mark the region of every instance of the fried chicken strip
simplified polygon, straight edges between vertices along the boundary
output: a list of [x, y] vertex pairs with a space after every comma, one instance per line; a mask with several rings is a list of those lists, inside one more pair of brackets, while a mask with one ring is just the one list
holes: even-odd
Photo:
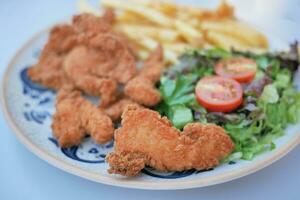
[[160, 102], [161, 98], [160, 92], [156, 89], [152, 82], [147, 79], [143, 78], [144, 77], [137, 76], [128, 82], [128, 83], [125, 87], [124, 92], [129, 98], [140, 104], [144, 105], [148, 107], [154, 106]]
[[[99, 61], [97, 71], [98, 75], [105, 76], [115, 79], [119, 83], [124, 84], [126, 83], [137, 74], [136, 61], [134, 56], [129, 48], [128, 44], [125, 39], [117, 34], [113, 33], [108, 33], [104, 34], [99, 34], [90, 40], [89, 47], [93, 49], [98, 52], [99, 57], [102, 57], [102, 62]], [[109, 70], [102, 70], [103, 66], [110, 66]]]
[[59, 25], [61, 26], [56, 26], [51, 30], [48, 42], [43, 49], [40, 57], [38, 63], [29, 68], [28, 73], [27, 71], [29, 77], [32, 81], [37, 82], [46, 87], [54, 89], [58, 89], [64, 84], [69, 83], [69, 82], [62, 69], [62, 64], [66, 54], [71, 49], [76, 45], [76, 36], [74, 31], [72, 27], [68, 25]]
[[220, 160], [227, 156], [232, 152], [234, 145], [229, 136], [225, 133], [224, 129], [216, 125], [210, 124], [205, 125], [198, 123], [191, 123], [186, 125], [182, 132], [176, 129], [166, 117], [161, 117], [158, 112], [147, 109], [134, 106], [128, 106], [122, 117], [122, 126], [115, 131], [115, 137], [114, 152], [107, 155], [106, 160], [110, 166], [109, 173], [114, 173], [129, 176], [135, 176], [146, 166], [150, 166], [160, 171], [179, 171], [193, 169], [199, 170], [212, 168], [218, 165]]
[[156, 50], [151, 53], [148, 58], [143, 64], [143, 65], [138, 75], [150, 81], [155, 84], [156, 82], [160, 80], [161, 75], [163, 68], [164, 70], [163, 55], [163, 50], [161, 46], [158, 46]]
[[112, 30], [112, 26], [115, 19], [115, 15], [113, 10], [111, 9], [107, 9], [103, 15], [104, 16], [98, 17], [91, 14], [85, 13], [79, 15], [75, 15], [72, 20], [72, 24], [74, 28], [77, 33], [82, 33], [87, 34], [85, 33], [94, 34], [110, 32]]
[[[54, 27], [51, 31], [48, 41], [41, 54], [39, 61], [28, 70], [28, 75], [32, 81], [37, 82], [46, 87], [57, 89], [61, 88], [65, 84], [71, 84], [74, 80], [70, 81], [70, 77], [66, 75], [63, 69], [63, 65], [68, 54], [75, 48], [80, 46], [84, 46], [90, 50], [89, 53], [92, 53], [91, 58], [86, 56], [85, 59], [91, 59], [96, 65], [93, 66], [98, 76], [115, 79], [118, 83], [125, 83], [130, 79], [136, 75], [135, 58], [128, 42], [122, 35], [113, 32], [112, 27], [115, 16], [112, 10], [108, 9], [102, 17], [97, 17], [90, 14], [82, 14], [73, 17], [72, 25], [63, 25]], [[83, 90], [89, 94], [92, 92], [87, 88], [87, 91]], [[92, 85], [98, 85], [97, 81]], [[89, 79], [88, 84], [92, 81]], [[98, 94], [98, 91], [93, 92]]]
[[114, 130], [113, 124], [109, 116], [99, 109], [94, 105], [90, 102], [82, 97], [80, 91], [73, 90], [73, 86], [65, 86], [59, 90], [56, 102], [56, 112], [53, 117], [52, 129], [54, 135], [57, 139], [60, 146], [63, 147], [69, 147], [80, 144], [85, 135], [89, 134], [94, 139], [96, 143], [105, 143], [112, 139]]
[[72, 21], [72, 25], [59, 25], [52, 28], [50, 32], [49, 38], [41, 53], [39, 60], [36, 64], [29, 68], [28, 75], [32, 81], [37, 82], [46, 87], [54, 89], [59, 89], [65, 84], [70, 84], [69, 80], [67, 79], [62, 68], [63, 62], [68, 52], [78, 45], [83, 44], [88, 42], [90, 37], [96, 34], [110, 31], [112, 27], [112, 23], [114, 19], [114, 15], [112, 10], [107, 10], [103, 17], [96, 17], [89, 14], [85, 14], [74, 16]]
[[125, 97], [122, 97], [114, 103], [109, 106], [105, 108], [104, 109], [105, 113], [109, 115], [113, 121], [118, 121], [120, 119], [123, 112], [128, 105], [133, 105], [140, 106], [140, 105], [129, 99]]
[[91, 38], [88, 45], [77, 46], [67, 55], [64, 61], [64, 70], [69, 79], [81, 90], [88, 94], [96, 96], [101, 96], [101, 104], [105, 106], [114, 101], [116, 97], [117, 83], [125, 83], [135, 75], [137, 71], [136, 69], [134, 56], [130, 53], [127, 47], [120, 38], [112, 33], [105, 33], [103, 34], [98, 34]]
[[143, 105], [151, 107], [159, 103], [161, 99], [160, 93], [155, 87], [156, 82], [159, 81], [162, 71], [164, 67], [163, 58], [163, 52], [162, 47], [158, 47], [149, 57], [144, 63], [138, 75], [127, 83], [124, 89], [124, 93], [130, 98], [136, 102]]
[[114, 101], [116, 97], [117, 87], [117, 83], [114, 79], [98, 77], [95, 71], [97, 67], [99, 59], [101, 60], [97, 54], [84, 46], [78, 46], [72, 50], [64, 60], [64, 70], [66, 74], [76, 87], [83, 91], [87, 94], [94, 96], [101, 96], [101, 105], [107, 105]]

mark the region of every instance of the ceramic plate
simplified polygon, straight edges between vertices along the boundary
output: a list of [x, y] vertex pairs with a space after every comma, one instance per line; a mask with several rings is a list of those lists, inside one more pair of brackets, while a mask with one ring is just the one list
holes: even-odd
[[[34, 153], [42, 159], [59, 168], [75, 175], [98, 182], [116, 186], [147, 189], [179, 189], [200, 187], [225, 182], [249, 174], [266, 166], [279, 159], [298, 144], [300, 140], [299, 129], [300, 131], [300, 124], [288, 127], [284, 136], [275, 141], [277, 147], [274, 151], [267, 152], [258, 156], [252, 161], [246, 161], [242, 160], [222, 165], [208, 171], [200, 171], [192, 170], [180, 172], [166, 173], [160, 173], [149, 168], [144, 169], [139, 177], [127, 178], [115, 175], [111, 175], [106, 172], [108, 166], [105, 162], [105, 155], [113, 149], [113, 141], [103, 145], [95, 144], [88, 136], [81, 145], [70, 148], [59, 148], [56, 141], [53, 137], [51, 131], [51, 116], [54, 112], [55, 92], [42, 87], [30, 81], [26, 74], [28, 67], [37, 61], [41, 50], [47, 39], [48, 35], [48, 31], [43, 31], [34, 37], [19, 50], [9, 65], [4, 75], [2, 90], [2, 99], [3, 109], [7, 119], [14, 132], [20, 140], [23, 143]], [[281, 41], [275, 38], [269, 37], [272, 49], [285, 47]]]

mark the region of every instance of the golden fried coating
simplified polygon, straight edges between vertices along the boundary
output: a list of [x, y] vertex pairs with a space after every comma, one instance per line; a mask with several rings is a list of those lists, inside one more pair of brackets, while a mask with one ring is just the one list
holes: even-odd
[[149, 57], [144, 63], [138, 75], [127, 83], [124, 89], [124, 94], [133, 100], [138, 103], [147, 106], [153, 106], [159, 103], [161, 99], [160, 93], [155, 87], [156, 82], [159, 81], [162, 72], [164, 67], [163, 60], [163, 52], [162, 47], [158, 47]]
[[116, 97], [117, 83], [125, 83], [136, 75], [137, 71], [135, 63], [136, 62], [134, 57], [130, 52], [126, 44], [122, 39], [112, 33], [106, 33], [102, 34], [98, 34], [91, 38], [87, 45], [76, 46], [66, 57], [64, 61], [64, 70], [67, 76], [75, 85], [77, 87], [88, 94], [96, 96], [101, 96], [101, 104], [105, 106], [114, 101]]
[[144, 63], [139, 73], [139, 76], [141, 76], [155, 84], [156, 82], [160, 80], [161, 74], [164, 68], [163, 57], [163, 50], [161, 46], [159, 46], [156, 50], [152, 52], [148, 58]]
[[48, 41], [43, 50], [41, 57], [45, 56], [46, 53], [51, 53], [62, 54], [67, 52], [71, 49], [77, 44], [76, 41], [76, 34], [72, 26], [68, 25], [60, 25], [53, 27], [52, 30], [51, 29], [50, 34]]
[[124, 98], [121, 98], [114, 103], [109, 106], [105, 108], [104, 109], [105, 113], [109, 115], [113, 121], [118, 121], [120, 119], [123, 112], [128, 105], [134, 105], [138, 106], [140, 105], [131, 100], [123, 97]]
[[112, 25], [115, 18], [115, 14], [114, 14], [113, 10], [109, 9], [108, 10], [107, 9], [102, 17], [95, 17], [95, 16], [91, 14], [85, 13], [79, 15], [75, 15], [72, 20], [72, 24], [76, 32], [81, 33], [86, 33], [93, 34], [104, 33], [108, 32], [112, 30]]
[[82, 97], [80, 92], [75, 90], [71, 87], [65, 86], [59, 90], [56, 103], [56, 112], [53, 117], [52, 129], [54, 135], [57, 139], [60, 146], [63, 147], [68, 147], [80, 144], [85, 135], [89, 134], [94, 139], [96, 143], [105, 143], [112, 139], [114, 130], [113, 124], [110, 118], [102, 111], [90, 102]]
[[160, 92], [156, 89], [152, 82], [142, 77], [136, 76], [138, 77], [134, 78], [127, 83], [125, 87], [124, 92], [128, 97], [136, 102], [145, 106], [150, 106], [148, 107], [154, 106], [160, 102], [161, 98]]
[[39, 60], [37, 64], [33, 65], [28, 71], [28, 75], [32, 81], [37, 82], [46, 87], [54, 89], [58, 89], [64, 84], [69, 82], [64, 73], [62, 69], [62, 64], [65, 56], [69, 50], [73, 48], [76, 44], [76, 40], [75, 33], [72, 27], [68, 25], [63, 25], [61, 26], [56, 26], [52, 29], [50, 33], [48, 42], [43, 49]]
[[[73, 17], [72, 25], [67, 25], [57, 26], [52, 29], [47, 43], [44, 48], [37, 64], [33, 66], [28, 70], [28, 74], [32, 81], [37, 82], [46, 87], [57, 89], [61, 88], [65, 84], [70, 84], [74, 82], [78, 82], [78, 76], [74, 77], [70, 77], [70, 72], [67, 76], [63, 67], [66, 59], [68, 59], [67, 63], [74, 63], [78, 61], [78, 58], [73, 61], [71, 60], [78, 51], [72, 51], [75, 49], [82, 46], [86, 47], [89, 55], [85, 55], [84, 60], [80, 62], [83, 64], [87, 63], [92, 65], [88, 67], [90, 72], [92, 67], [93, 73], [94, 74], [104, 79], [105, 85], [104, 91], [107, 87], [113, 88], [116, 83], [106, 79], [107, 78], [115, 79], [118, 83], [125, 83], [130, 79], [135, 76], [137, 72], [135, 64], [135, 58], [128, 42], [122, 35], [113, 32], [112, 27], [115, 16], [113, 11], [108, 9], [102, 17], [97, 17], [90, 14], [82, 14]], [[92, 85], [87, 87], [78, 87], [88, 94], [99, 94], [99, 81], [97, 80], [84, 78], [81, 82], [84, 82], [85, 86]], [[90, 91], [93, 87], [98, 91]], [[102, 80], [100, 85], [103, 85]], [[106, 99], [106, 96], [102, 98]]]
[[62, 56], [58, 56], [54, 54], [50, 54], [52, 55], [46, 56], [38, 61], [39, 62], [28, 69], [27, 73], [29, 77], [33, 82], [37, 82], [45, 87], [53, 89], [59, 89], [63, 84], [68, 83], [68, 80], [64, 73], [61, 69], [63, 58]]
[[109, 10], [105, 12], [104, 17], [96, 17], [90, 14], [85, 14], [74, 16], [72, 25], [60, 25], [53, 27], [50, 33], [49, 38], [46, 44], [41, 53], [38, 63], [32, 66], [28, 71], [28, 75], [32, 81], [37, 82], [46, 87], [54, 89], [59, 89], [65, 84], [70, 84], [70, 82], [65, 75], [62, 66], [66, 55], [75, 47], [89, 42], [90, 38], [96, 34], [110, 31], [112, 26], [112, 22], [114, 18], [113, 10]]
[[116, 97], [117, 87], [117, 83], [115, 80], [108, 78], [103, 78], [97, 75], [96, 70], [98, 63], [98, 61], [102, 59], [95, 52], [91, 51], [84, 46], [78, 46], [71, 51], [66, 57], [64, 61], [64, 70], [69, 79], [72, 80], [73, 84], [78, 88], [83, 91], [87, 94], [94, 96], [101, 96], [101, 104], [107, 105], [114, 101]]
[[198, 123], [193, 123], [187, 124], [182, 132], [175, 128], [167, 118], [160, 116], [158, 112], [135, 106], [128, 106], [126, 110], [122, 115], [122, 126], [115, 131], [115, 137], [114, 152], [109, 154], [106, 159], [110, 166], [109, 173], [121, 174], [127, 176], [135, 176], [146, 166], [150, 166], [160, 171], [179, 171], [193, 169], [199, 170], [212, 168], [218, 165], [220, 160], [229, 155], [234, 148], [234, 144], [230, 138], [225, 132], [223, 128], [216, 125], [210, 124], [205, 125]]
[[[94, 63], [94, 71], [98, 76], [107, 77], [114, 79], [118, 82], [123, 84], [135, 76], [137, 72], [135, 63], [136, 63], [135, 57], [132, 52], [133, 51], [127, 40], [124, 36], [119, 33], [112, 32], [112, 24], [115, 18], [113, 10], [106, 10], [105, 14], [101, 17], [96, 17], [90, 14], [83, 14], [73, 17], [73, 25], [75, 30], [79, 33], [83, 33], [84, 34], [79, 34], [78, 39], [80, 45], [84, 45], [89, 50], [89, 54], [92, 53], [92, 59]], [[87, 56], [86, 59], [90, 59]]]
[[97, 69], [98, 75], [107, 76], [113, 79], [122, 84], [126, 83], [137, 74], [136, 62], [135, 58], [124, 39], [117, 34], [109, 33], [104, 34], [99, 34], [90, 40], [90, 48], [93, 48], [98, 54], [98, 56], [102, 58], [102, 62], [99, 62], [98, 65], [110, 66], [110, 71], [105, 71], [106, 74], [103, 73], [101, 69]]

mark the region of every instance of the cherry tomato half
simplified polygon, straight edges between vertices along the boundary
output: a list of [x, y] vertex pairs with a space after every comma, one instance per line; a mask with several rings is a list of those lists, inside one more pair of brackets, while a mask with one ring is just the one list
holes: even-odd
[[228, 112], [232, 111], [241, 105], [243, 101], [243, 90], [241, 84], [234, 80], [230, 78], [221, 77], [217, 76], [212, 76], [208, 77], [205, 77], [199, 80], [197, 84], [195, 89], [196, 97], [199, 103], [205, 108], [210, 111], [217, 112]]
[[223, 60], [222, 60], [216, 64], [215, 69], [216, 74], [220, 76], [234, 79], [239, 82], [242, 83], [248, 83], [252, 81], [255, 76], [257, 68], [257, 64], [256, 64], [255, 60], [243, 57], [233, 57], [235, 58], [231, 58]]

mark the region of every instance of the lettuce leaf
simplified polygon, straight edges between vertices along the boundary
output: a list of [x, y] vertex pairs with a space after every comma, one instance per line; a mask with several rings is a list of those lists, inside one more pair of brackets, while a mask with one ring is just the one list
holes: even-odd
[[276, 85], [270, 84], [268, 85], [266, 85], [263, 90], [262, 95], [261, 93], [260, 100], [261, 100], [267, 103], [274, 103], [278, 102], [279, 98], [279, 95], [275, 86]]
[[183, 105], [177, 105], [172, 107], [171, 108], [171, 109], [168, 116], [171, 120], [173, 124], [176, 128], [181, 129], [188, 123], [193, 121], [193, 117], [191, 109]]
[[[298, 66], [299, 61], [295, 53], [297, 49], [293, 47], [293, 51], [289, 53], [278, 53], [256, 54], [248, 52], [238, 52], [234, 51], [230, 52], [217, 48], [206, 50], [191, 50], [181, 56], [179, 64], [170, 68], [166, 71], [161, 79], [159, 88], [162, 96], [162, 102], [155, 109], [169, 118], [175, 127], [182, 129], [186, 124], [191, 122], [212, 123], [222, 126], [230, 136], [235, 144], [235, 150], [230, 156], [224, 159], [225, 162], [233, 161], [242, 158], [242, 159], [251, 160], [258, 154], [265, 151], [274, 149], [276, 147], [273, 140], [283, 135], [285, 129], [289, 123], [297, 123], [300, 119], [300, 93], [292, 86], [293, 75]], [[244, 102], [238, 109], [230, 113], [209, 112], [198, 103], [195, 96], [194, 91], [196, 83], [199, 79], [205, 76], [213, 75], [215, 64], [221, 59], [234, 56], [245, 56], [256, 60], [259, 70], [253, 82], [244, 86]]]

